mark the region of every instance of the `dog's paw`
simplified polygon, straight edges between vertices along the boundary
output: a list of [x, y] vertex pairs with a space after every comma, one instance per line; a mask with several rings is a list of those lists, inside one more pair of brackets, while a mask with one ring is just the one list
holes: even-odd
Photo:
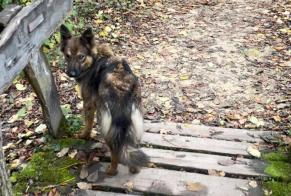
[[109, 166], [108, 167], [106, 170], [107, 175], [113, 176], [117, 175], [118, 172], [117, 169], [114, 169]]
[[140, 172], [140, 168], [138, 167], [129, 167], [129, 172], [133, 174], [136, 174]]
[[79, 139], [90, 139], [90, 132], [82, 131], [81, 132], [76, 134], [75, 137]]

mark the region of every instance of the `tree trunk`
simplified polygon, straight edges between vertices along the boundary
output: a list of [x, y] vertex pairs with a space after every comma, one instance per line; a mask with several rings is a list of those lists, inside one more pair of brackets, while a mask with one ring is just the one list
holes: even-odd
[[0, 123], [0, 186], [1, 188], [0, 195], [7, 196], [12, 196], [12, 191], [11, 186], [6, 169], [6, 167], [4, 153], [2, 145], [2, 138], [1, 121]]

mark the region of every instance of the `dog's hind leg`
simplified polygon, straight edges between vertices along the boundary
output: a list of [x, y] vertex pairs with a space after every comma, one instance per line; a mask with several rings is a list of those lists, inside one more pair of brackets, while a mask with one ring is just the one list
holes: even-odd
[[85, 124], [85, 128], [76, 136], [79, 138], [88, 139], [90, 136], [91, 131], [93, 127], [94, 120], [94, 116], [96, 109], [96, 105], [94, 103], [84, 100], [83, 105], [84, 110]]
[[110, 150], [111, 152], [111, 163], [108, 167], [106, 171], [107, 174], [113, 176], [117, 174], [118, 172], [117, 168], [118, 168], [119, 159], [118, 155]]

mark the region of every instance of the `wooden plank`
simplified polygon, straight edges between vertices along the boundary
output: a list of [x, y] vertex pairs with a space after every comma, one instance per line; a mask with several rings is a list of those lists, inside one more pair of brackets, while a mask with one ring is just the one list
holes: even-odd
[[[159, 193], [157, 194], [174, 195], [215, 195], [234, 196], [245, 195], [239, 187], [248, 187], [248, 180], [239, 179], [223, 177], [212, 176], [194, 173], [185, 172], [161, 169], [153, 168], [143, 168], [140, 173], [134, 175], [129, 173], [127, 167], [120, 165], [119, 168], [119, 172], [116, 176], [112, 177], [105, 174], [105, 169], [108, 164], [102, 163], [98, 163], [102, 165], [98, 168], [99, 177], [98, 182], [92, 183], [93, 189], [108, 188], [127, 189], [127, 184], [134, 187], [130, 187], [134, 191], [141, 191], [150, 194]], [[189, 190], [190, 183], [200, 183], [198, 190], [193, 192]]]
[[202, 125], [184, 124], [181, 123], [165, 122], [154, 123], [147, 121], [145, 123], [145, 129], [147, 132], [156, 133], [165, 132], [166, 130], [167, 134], [179, 134], [185, 136], [189, 136], [209, 138], [219, 139], [226, 140], [237, 141], [258, 142], [262, 142], [261, 138], [260, 140], [260, 135], [267, 133], [270, 133], [270, 131], [254, 131], [243, 129], [222, 128], [220, 127], [210, 127]]
[[[260, 160], [251, 159], [239, 158], [236, 162], [232, 161], [231, 157], [215, 155], [177, 151], [157, 149], [147, 148], [142, 148], [143, 151], [150, 157], [150, 161], [155, 164], [165, 166], [176, 169], [180, 169], [182, 168], [188, 171], [199, 171], [208, 174], [208, 170], [212, 170], [223, 171], [228, 176], [258, 177], [265, 177], [267, 176], [264, 172], [265, 163]], [[219, 163], [231, 163], [228, 165], [222, 165]]]
[[56, 88], [52, 74], [49, 68], [49, 65], [45, 56], [40, 50], [34, 54], [30, 61], [32, 63], [25, 68], [25, 74], [37, 95], [40, 101], [42, 108], [44, 117], [50, 133], [55, 136], [59, 136], [58, 129], [61, 122], [64, 118], [60, 106], [60, 104]]
[[132, 194], [128, 194], [118, 193], [110, 192], [98, 191], [94, 190], [96, 191], [90, 190], [77, 190], [74, 194], [74, 195], [79, 196], [124, 196], [126, 195], [133, 196]]
[[165, 148], [175, 149], [179, 149], [189, 151], [202, 152], [210, 154], [215, 154], [231, 156], [236, 155], [241, 155], [246, 157], [250, 157], [246, 150], [250, 145], [249, 143], [220, 140], [205, 138], [200, 138], [185, 136], [173, 135], [169, 135], [150, 133], [145, 132], [142, 139], [142, 144], [148, 144]]
[[2, 132], [2, 123], [0, 120], [0, 195], [7, 196], [12, 196], [13, 194], [11, 186], [11, 181], [10, 183], [9, 177], [7, 171], [6, 165], [5, 156], [2, 146], [3, 145]]
[[15, 4], [11, 4], [7, 6], [6, 6], [4, 10], [0, 12], [0, 34], [5, 27], [6, 27], [9, 22], [17, 13], [21, 8], [21, 6]]
[[[27, 64], [33, 53], [39, 49], [44, 40], [48, 38], [53, 33], [60, 22], [71, 9], [73, 0], [39, 0], [34, 2], [30, 5], [23, 8], [9, 23], [0, 35], [0, 72], [2, 77], [0, 77], [0, 94], [10, 85], [13, 80], [22, 70]], [[29, 25], [30, 27], [31, 32], [29, 32]]]

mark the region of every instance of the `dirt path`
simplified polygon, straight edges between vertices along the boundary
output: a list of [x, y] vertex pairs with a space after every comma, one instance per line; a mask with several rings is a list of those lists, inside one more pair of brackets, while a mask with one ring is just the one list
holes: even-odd
[[157, 4], [152, 11], [152, 21], [145, 24], [139, 22], [138, 33], [131, 35], [129, 46], [125, 47], [125, 51], [130, 58], [134, 69], [141, 76], [143, 83], [143, 96], [148, 118], [157, 120], [164, 118], [180, 122], [186, 122], [203, 123], [217, 126], [256, 128], [260, 127], [275, 128], [282, 123], [290, 122], [290, 114], [287, 109], [290, 105], [290, 92], [286, 91], [289, 85], [290, 91], [290, 65], [287, 61], [289, 57], [279, 63], [273, 60], [279, 55], [276, 49], [277, 45], [270, 45], [266, 40], [265, 29], [269, 29], [270, 10], [272, 2], [268, 0], [253, 1], [247, 0], [235, 0], [225, 1], [212, 5], [196, 5], [191, 1], [176, 1], [172, 0], [162, 4]]

